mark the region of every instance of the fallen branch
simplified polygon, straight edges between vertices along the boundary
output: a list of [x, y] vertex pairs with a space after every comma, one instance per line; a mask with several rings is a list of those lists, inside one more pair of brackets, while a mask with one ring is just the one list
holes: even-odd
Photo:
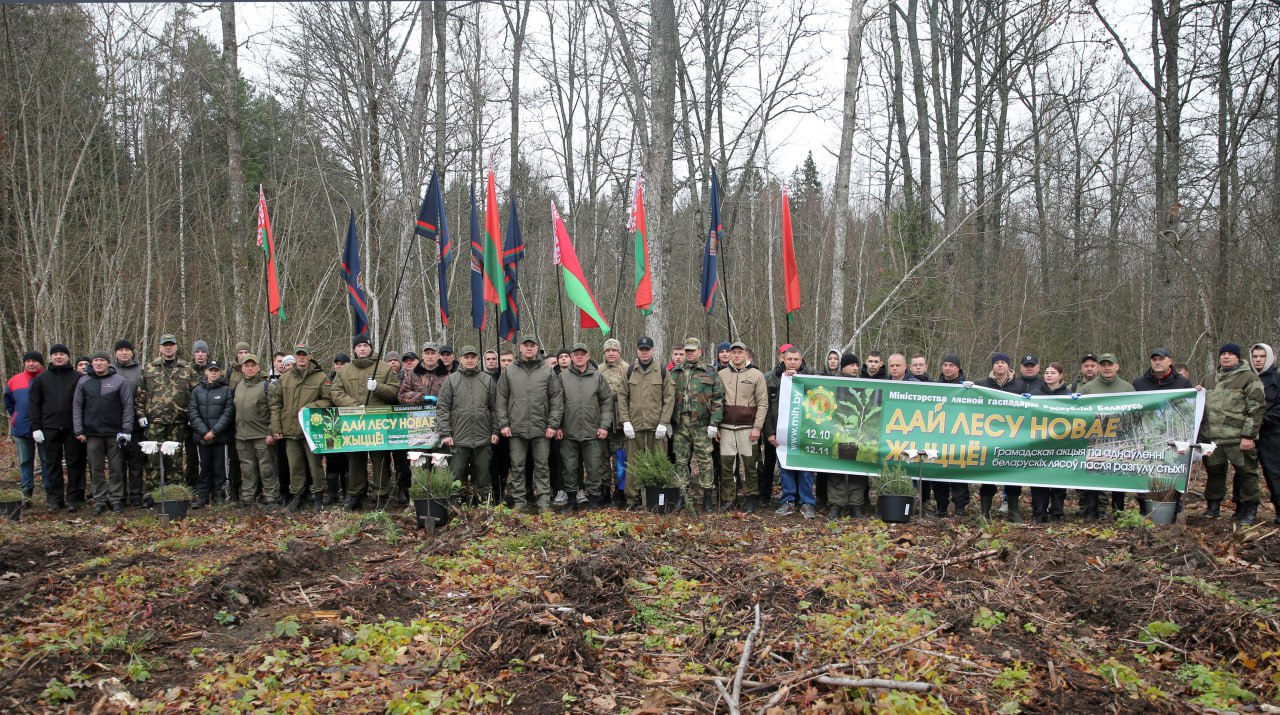
[[934, 686], [930, 683], [915, 681], [899, 681], [874, 678], [870, 679], [856, 679], [827, 676], [819, 676], [816, 681], [824, 684], [844, 687], [867, 688], [877, 688], [903, 690], [918, 692], [926, 692]]
[[748, 635], [734, 678], [732, 707], [736, 711], [740, 697], [743, 677], [750, 658], [751, 651], [756, 637], [761, 629], [761, 613], [759, 603], [755, 603], [754, 608], [755, 619], [753, 629]]

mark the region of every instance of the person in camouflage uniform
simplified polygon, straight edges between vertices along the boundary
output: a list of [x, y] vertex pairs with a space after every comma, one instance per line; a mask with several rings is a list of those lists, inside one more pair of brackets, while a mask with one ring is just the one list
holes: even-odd
[[[173, 334], [164, 334], [160, 340], [160, 357], [148, 364], [143, 370], [137, 393], [137, 401], [140, 406], [139, 412], [146, 418], [149, 431], [148, 438], [157, 441], [175, 441], [185, 446], [188, 441], [188, 408], [191, 392], [198, 384], [200, 377], [189, 362], [179, 358], [177, 340]], [[166, 476], [177, 479], [181, 473], [177, 457], [159, 454], [149, 457], [146, 479], [148, 487], [158, 485], [158, 467], [162, 458]], [[134, 503], [134, 495], [130, 493], [130, 502]]]
[[[684, 343], [684, 360], [672, 370], [675, 398], [674, 414], [676, 423], [673, 437], [677, 486], [688, 493], [690, 502], [695, 505], [700, 503], [704, 512], [711, 510], [714, 493], [713, 452], [723, 414], [724, 394], [723, 385], [714, 368], [703, 362], [701, 344], [697, 338], [688, 338]], [[691, 465], [697, 467], [697, 475], [691, 475]]]
[[1219, 516], [1221, 503], [1226, 496], [1227, 465], [1234, 467], [1238, 504], [1233, 520], [1248, 525], [1256, 522], [1259, 503], [1261, 499], [1256, 442], [1266, 408], [1265, 388], [1259, 378], [1242, 359], [1242, 350], [1236, 343], [1227, 343], [1219, 350], [1219, 368], [1212, 388], [1206, 392], [1205, 415], [1198, 438], [1202, 442], [1215, 442], [1219, 447], [1203, 459], [1207, 475], [1205, 494], [1207, 504], [1205, 516], [1212, 518]]
[[[630, 366], [621, 356], [622, 347], [620, 341], [610, 338], [603, 343], [605, 362], [598, 369], [605, 379], [611, 390], [613, 397], [611, 405], [613, 414], [607, 445], [607, 451], [599, 478], [600, 492], [600, 500], [597, 506], [607, 506], [610, 501], [610, 495], [613, 485], [622, 483], [625, 474], [626, 454], [625, 450], [626, 440], [618, 407], [618, 396], [626, 389], [627, 377]], [[613, 498], [615, 504], [620, 507], [626, 502], [619, 488]], [[611, 466], [610, 457], [614, 460]]]

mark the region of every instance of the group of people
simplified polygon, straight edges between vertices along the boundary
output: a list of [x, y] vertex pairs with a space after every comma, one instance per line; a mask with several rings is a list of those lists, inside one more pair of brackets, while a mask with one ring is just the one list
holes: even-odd
[[[95, 515], [143, 504], [160, 471], [194, 489], [196, 509], [211, 504], [322, 509], [341, 501], [348, 510], [405, 503], [412, 471], [403, 450], [315, 454], [296, 416], [305, 408], [435, 403], [441, 450], [449, 452], [452, 474], [481, 502], [504, 501], [515, 509], [641, 508], [641, 488], [626, 470], [628, 456], [647, 451], [667, 453], [684, 503], [696, 511], [757, 510], [773, 499], [775, 474], [781, 485], [777, 514], [861, 518], [871, 498], [867, 477], [781, 469], [777, 457], [778, 396], [784, 376], [803, 374], [977, 385], [1030, 397], [1191, 388], [1189, 374], [1164, 347], [1150, 351], [1150, 367], [1131, 383], [1121, 378], [1116, 354], [1085, 354], [1074, 376], [1060, 363], [994, 353], [986, 376], [970, 382], [957, 355], [944, 355], [933, 377], [926, 356], [870, 351], [865, 359], [833, 349], [813, 371], [798, 346], [782, 345], [775, 364], [759, 368], [745, 343], [724, 341], [708, 356], [697, 337], [680, 342], [664, 365], [650, 337], [639, 338], [629, 361], [619, 340], [606, 340], [599, 360], [583, 342], [548, 355], [536, 335], [521, 335], [514, 349], [486, 350], [427, 342], [416, 352], [376, 354], [366, 334], [353, 339], [352, 354], [337, 354], [326, 372], [303, 342], [262, 362], [247, 343], [237, 343], [229, 366], [211, 359], [207, 342], [195, 340], [189, 361], [180, 351], [175, 334], [160, 338], [159, 356], [142, 367], [129, 340], [72, 362], [66, 345], [51, 345], [48, 366], [37, 350], [23, 354], [23, 371], [7, 381], [4, 400], [18, 448], [23, 496], [32, 497], [37, 453], [48, 510], [76, 509], [88, 502], [86, 481], [91, 482]], [[1260, 501], [1259, 466], [1275, 506], [1280, 507], [1280, 382], [1271, 346], [1258, 342], [1246, 354], [1233, 342], [1219, 350], [1219, 367], [1209, 385], [1200, 439], [1219, 445], [1205, 460], [1207, 515], [1216, 518], [1226, 497], [1228, 465], [1234, 468], [1235, 520], [1254, 523]], [[966, 516], [971, 485], [959, 482], [925, 482], [923, 492], [929, 514]], [[1066, 489], [1032, 487], [1032, 516], [1039, 521], [1063, 519]], [[1103, 518], [1108, 502], [1096, 491], [1080, 492], [1081, 515], [1088, 521]], [[1011, 521], [1021, 521], [1021, 486], [1005, 486], [1003, 509]], [[185, 447], [174, 455], [143, 455], [142, 440], [176, 441]], [[995, 485], [979, 486], [980, 513], [990, 519], [998, 491]], [[1109, 499], [1112, 509], [1124, 508], [1124, 492]]]

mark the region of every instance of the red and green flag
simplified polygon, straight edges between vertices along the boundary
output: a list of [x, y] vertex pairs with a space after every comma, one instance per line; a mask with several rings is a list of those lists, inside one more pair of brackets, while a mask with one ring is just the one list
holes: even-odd
[[278, 277], [275, 245], [266, 204], [263, 186], [259, 184], [259, 194], [257, 235], [257, 245], [264, 250], [266, 261], [266, 281], [268, 310], [269, 314], [277, 315], [282, 322], [286, 319], [283, 310]]
[[634, 269], [636, 289], [635, 306], [645, 315], [651, 314], [653, 298], [646, 220], [643, 199], [643, 190], [642, 175], [637, 173], [628, 227], [633, 236], [634, 250]]
[[551, 206], [552, 210], [555, 238], [555, 255], [558, 259], [567, 294], [572, 303], [580, 309], [580, 325], [584, 328], [600, 328], [603, 335], [607, 336], [611, 329], [588, 285], [569, 235], [561, 217], [553, 201]]
[[785, 296], [786, 312], [789, 319], [791, 313], [800, 309], [801, 305], [800, 279], [794, 249], [792, 225], [788, 191], [784, 184], [782, 200], [782, 235]]
[[496, 184], [493, 170], [491, 166], [488, 174], [485, 216], [484, 256], [484, 302], [496, 304], [500, 313], [508, 308], [502, 259], [503, 253], [496, 196]]

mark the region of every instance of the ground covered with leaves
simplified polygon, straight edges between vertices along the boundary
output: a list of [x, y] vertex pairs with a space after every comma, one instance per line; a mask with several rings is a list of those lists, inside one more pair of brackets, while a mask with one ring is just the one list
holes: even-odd
[[702, 518], [596, 511], [565, 518], [474, 508], [434, 534], [420, 531], [410, 513], [314, 514], [206, 509], [168, 527], [138, 509], [96, 520], [85, 513], [46, 515], [38, 504], [17, 523], [0, 523], [0, 707], [5, 712], [217, 711], [312, 712], [956, 712], [993, 713], [1269, 711], [1280, 695], [1280, 541], [1271, 522], [1236, 531], [1226, 519], [1152, 528], [1134, 514], [1106, 524], [1011, 525], [1003, 521], [921, 519], [909, 524], [730, 514]]

